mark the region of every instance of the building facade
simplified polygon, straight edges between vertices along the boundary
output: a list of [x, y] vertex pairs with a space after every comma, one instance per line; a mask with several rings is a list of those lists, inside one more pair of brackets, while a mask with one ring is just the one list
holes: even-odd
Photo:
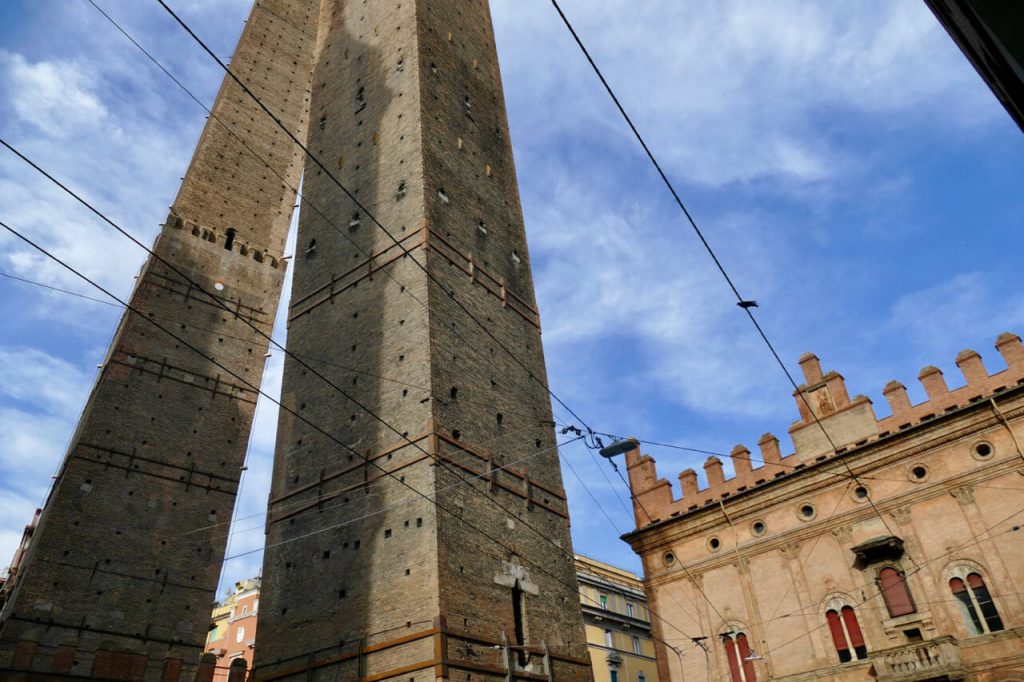
[[229, 675], [232, 664], [237, 668], [242, 665], [234, 662], [239, 659], [245, 660], [245, 670], [251, 669], [255, 643], [260, 591], [260, 578], [256, 578], [237, 582], [234, 586], [233, 591], [216, 604], [211, 615], [211, 628], [207, 638], [205, 652], [215, 655], [215, 667], [214, 682], [229, 682]]
[[914, 406], [902, 384], [891, 381], [883, 390], [892, 414], [878, 419], [868, 397], [848, 395], [842, 375], [822, 372], [817, 358], [809, 354], [800, 359], [805, 381], [794, 395], [801, 418], [789, 429], [796, 453], [782, 457], [777, 437], [762, 436], [758, 460], [742, 445], [731, 450], [733, 477], [726, 479], [721, 459], [712, 457], [704, 464], [708, 485], [701, 489], [693, 469], [679, 474], [682, 497], [675, 497], [668, 481], [658, 478], [654, 460], [635, 449], [626, 454], [638, 528], [626, 536], [644, 564], [646, 590], [655, 618], [655, 636], [683, 648], [681, 658], [658, 646], [658, 664], [664, 680], [876, 680], [880, 682], [910, 682], [924, 680], [1024, 681], [1024, 451], [1024, 353], [1019, 336], [1003, 333], [995, 344], [1007, 367], [990, 375], [976, 351], [961, 351], [956, 360], [966, 384], [950, 390], [939, 368], [927, 366], [919, 375], [928, 399]]
[[593, 559], [576, 555], [576, 568], [587, 643], [592, 664], [595, 682], [659, 682], [648, 608], [641, 578], [626, 570]]

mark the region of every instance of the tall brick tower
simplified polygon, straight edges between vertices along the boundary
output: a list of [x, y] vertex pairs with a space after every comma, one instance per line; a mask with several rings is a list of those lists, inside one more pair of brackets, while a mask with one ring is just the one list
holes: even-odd
[[[307, 163], [289, 320], [289, 349], [304, 361], [286, 361], [282, 399], [301, 419], [282, 410], [271, 496], [255, 665], [257, 680], [373, 680], [590, 679], [571, 551], [567, 508], [554, 441], [538, 318], [488, 3], [484, 0], [324, 1], [320, 25], [321, 55], [314, 73], [308, 142], [312, 151], [391, 233], [401, 248], [315, 164]], [[458, 306], [463, 305], [518, 357], [516, 362]]]
[[[177, 681], [194, 669], [205, 639], [225, 545], [226, 525], [232, 511], [257, 397], [250, 385], [260, 383], [267, 344], [248, 324], [270, 334], [285, 270], [281, 260], [303, 159], [287, 138], [230, 80], [225, 82], [213, 108], [217, 120], [209, 119], [177, 197], [153, 249], [174, 268], [152, 257], [142, 269], [130, 302], [133, 307], [179, 337], [177, 341], [134, 313], [124, 314], [61, 467], [7, 606], [0, 615], [0, 679], [71, 679], [61, 674], [107, 679]], [[312, 0], [260, 0], [244, 30], [232, 67], [293, 131], [304, 132], [318, 16]], [[186, 344], [217, 360], [209, 362]]]

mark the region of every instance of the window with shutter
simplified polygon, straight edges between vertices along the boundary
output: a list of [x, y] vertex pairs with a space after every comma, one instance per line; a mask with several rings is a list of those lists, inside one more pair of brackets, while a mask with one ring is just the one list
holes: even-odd
[[971, 635], [978, 635], [1002, 630], [1004, 627], [995, 604], [981, 575], [968, 569], [959, 569], [956, 573], [963, 577], [953, 577], [949, 582], [951, 590], [958, 604], [966, 627]]
[[895, 617], [906, 615], [916, 612], [916, 609], [905, 581], [905, 577], [903, 573], [892, 567], [885, 567], [879, 571], [878, 578], [879, 586], [890, 616]]

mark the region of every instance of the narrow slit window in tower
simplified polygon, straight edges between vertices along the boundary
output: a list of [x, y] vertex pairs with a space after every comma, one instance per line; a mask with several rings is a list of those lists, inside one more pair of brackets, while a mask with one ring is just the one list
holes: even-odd
[[515, 641], [517, 648], [517, 653], [520, 666], [526, 666], [526, 652], [524, 648], [525, 644], [524, 613], [523, 593], [517, 581], [512, 590], [512, 595], [515, 637]]

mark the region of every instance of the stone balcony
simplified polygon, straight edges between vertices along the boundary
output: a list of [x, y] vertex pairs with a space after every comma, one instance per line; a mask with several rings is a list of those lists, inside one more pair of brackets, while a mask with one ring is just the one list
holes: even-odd
[[957, 642], [955, 638], [947, 636], [871, 653], [869, 657], [872, 661], [878, 682], [921, 682], [929, 680], [964, 680], [967, 676], [967, 671], [960, 658]]

